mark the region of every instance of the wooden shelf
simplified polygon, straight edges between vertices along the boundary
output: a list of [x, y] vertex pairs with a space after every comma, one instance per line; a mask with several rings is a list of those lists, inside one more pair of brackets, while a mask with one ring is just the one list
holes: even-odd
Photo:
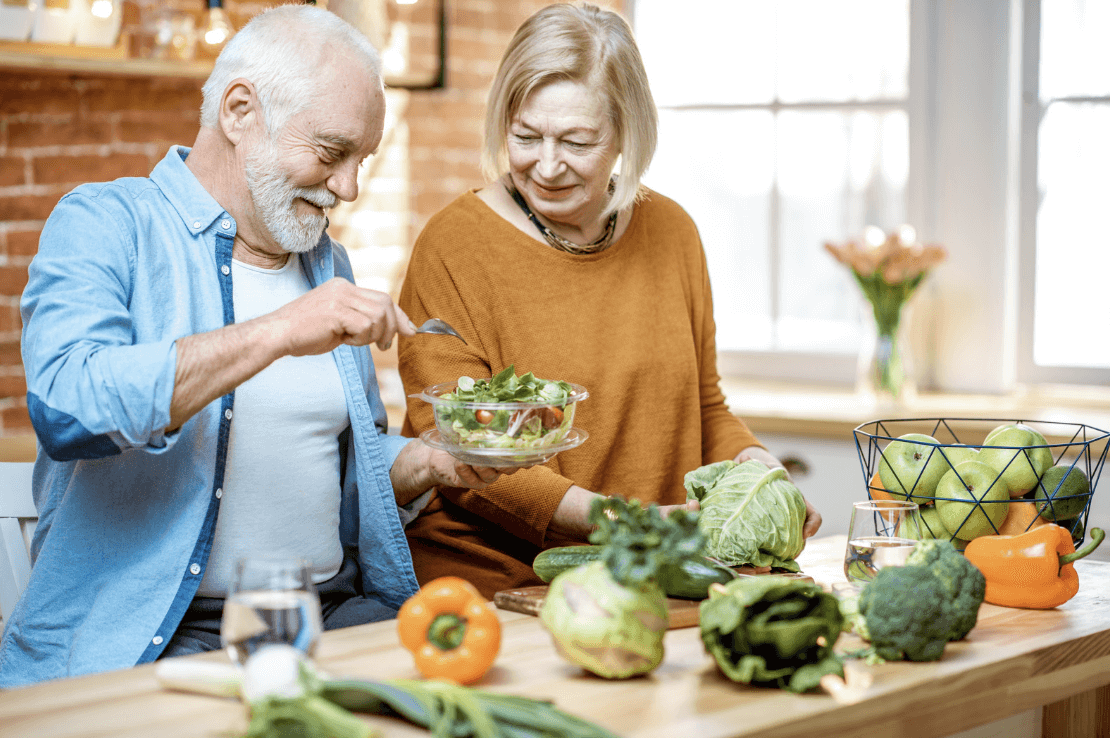
[[212, 69], [212, 61], [198, 61], [147, 59], [132, 58], [128, 57], [129, 39], [122, 34], [120, 40], [114, 47], [101, 47], [5, 41], [0, 42], [0, 69], [50, 73], [104, 76], [160, 77], [205, 80]]

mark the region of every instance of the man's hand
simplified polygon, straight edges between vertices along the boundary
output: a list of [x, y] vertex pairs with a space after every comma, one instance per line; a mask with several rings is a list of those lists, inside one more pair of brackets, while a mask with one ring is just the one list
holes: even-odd
[[398, 505], [406, 504], [434, 486], [460, 487], [478, 490], [483, 489], [501, 476], [514, 473], [518, 468], [495, 468], [469, 465], [451, 456], [444, 451], [429, 447], [417, 438], [406, 445], [398, 455], [390, 471], [390, 477]]
[[395, 305], [388, 294], [359, 287], [343, 278], [333, 278], [267, 316], [260, 319], [270, 321], [287, 346], [287, 355], [297, 356], [323, 354], [342, 344], [361, 346], [373, 343], [383, 350], [388, 350], [396, 333], [407, 336], [415, 335], [415, 328], [401, 308]]
[[415, 335], [415, 329], [403, 311], [395, 305], [387, 294], [358, 287], [345, 279], [333, 278], [272, 313], [205, 333], [186, 336], [176, 341], [177, 360], [168, 431], [178, 428], [210, 402], [228, 393], [281, 357], [323, 354], [342, 344], [362, 346], [375, 343], [384, 350], [390, 346], [395, 334]]

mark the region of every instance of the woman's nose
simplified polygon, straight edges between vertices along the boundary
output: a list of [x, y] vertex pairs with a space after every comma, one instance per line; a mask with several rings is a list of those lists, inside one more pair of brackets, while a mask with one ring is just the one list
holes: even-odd
[[551, 179], [557, 176], [560, 172], [563, 164], [561, 154], [558, 145], [554, 142], [549, 142], [545, 141], [541, 148], [537, 168], [540, 175], [547, 179]]

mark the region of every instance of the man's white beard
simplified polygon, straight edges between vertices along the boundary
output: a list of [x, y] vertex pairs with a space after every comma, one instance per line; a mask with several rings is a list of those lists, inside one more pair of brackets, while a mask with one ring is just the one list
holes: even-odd
[[316, 246], [327, 224], [327, 218], [323, 213], [317, 214], [298, 215], [294, 203], [298, 197], [326, 210], [335, 206], [338, 198], [324, 186], [309, 188], [294, 186], [280, 168], [276, 148], [271, 137], [267, 136], [247, 158], [245, 166], [245, 179], [255, 205], [271, 235], [284, 250], [293, 253], [305, 253]]

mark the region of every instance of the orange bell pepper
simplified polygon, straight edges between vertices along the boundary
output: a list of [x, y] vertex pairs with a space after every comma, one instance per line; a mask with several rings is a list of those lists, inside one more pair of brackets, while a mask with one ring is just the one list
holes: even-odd
[[469, 582], [457, 577], [447, 576], [429, 582], [403, 604], [397, 616], [398, 632], [401, 642], [413, 655], [416, 666], [425, 678], [439, 678], [467, 684], [480, 679], [491, 667], [499, 652], [501, 640], [500, 620], [481, 595]]
[[966, 558], [984, 574], [986, 581], [985, 601], [1000, 606], [1035, 609], [1049, 609], [1067, 602], [1079, 591], [1079, 578], [1072, 562], [1089, 554], [1101, 543], [1105, 535], [1102, 529], [1090, 529], [1091, 541], [1079, 551], [1075, 549], [1070, 530], [1055, 524], [1046, 524], [1019, 535], [989, 535], [976, 538], [969, 542], [964, 552]]

